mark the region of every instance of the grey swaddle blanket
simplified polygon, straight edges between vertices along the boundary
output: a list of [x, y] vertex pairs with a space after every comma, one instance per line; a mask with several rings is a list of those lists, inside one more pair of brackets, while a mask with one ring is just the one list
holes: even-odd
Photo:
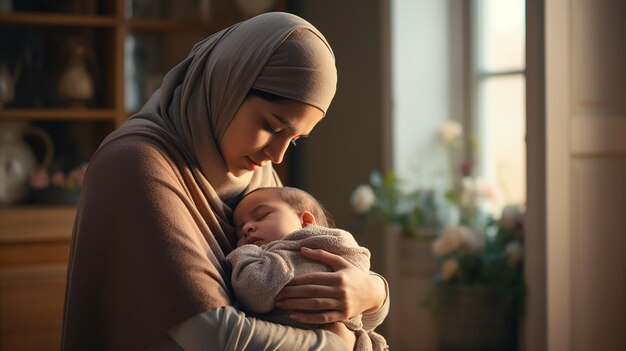
[[[237, 301], [241, 308], [262, 319], [274, 322], [301, 328], [311, 328], [317, 326], [308, 324], [302, 324], [288, 317], [289, 311], [274, 308], [274, 300], [277, 294], [296, 276], [317, 272], [332, 271], [327, 265], [307, 259], [300, 252], [300, 248], [322, 249], [340, 256], [364, 271], [370, 271], [370, 254], [369, 250], [359, 245], [350, 233], [340, 229], [311, 225], [294, 232], [284, 238], [259, 247], [255, 245], [243, 245], [236, 249], [227, 256], [227, 260], [232, 266], [231, 282]], [[371, 330], [364, 330], [360, 315], [343, 322], [347, 327], [356, 332], [357, 339], [355, 350], [363, 351], [368, 350], [383, 350], [387, 348], [386, 340], [380, 335]]]

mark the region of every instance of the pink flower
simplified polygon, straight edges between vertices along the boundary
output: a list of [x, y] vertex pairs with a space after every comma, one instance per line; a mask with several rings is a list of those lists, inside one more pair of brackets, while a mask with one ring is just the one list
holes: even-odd
[[468, 161], [464, 161], [466, 162], [462, 162], [461, 167], [461, 173], [463, 177], [466, 177], [471, 175], [472, 171], [474, 166], [472, 162]]
[[63, 173], [61, 171], [57, 171], [52, 175], [51, 179], [51, 183], [56, 186], [63, 186], [65, 181], [65, 177]]
[[76, 182], [79, 186], [82, 185], [84, 178], [85, 172], [86, 174], [87, 165], [85, 162], [77, 167], [71, 170], [71, 171], [68, 176], [69, 179]]
[[46, 188], [50, 185], [50, 181], [49, 176], [46, 170], [42, 168], [39, 168], [31, 175], [30, 180], [30, 184], [32, 188], [38, 190]]
[[432, 244], [432, 252], [437, 256], [445, 256], [458, 250], [464, 252], [471, 253], [475, 253], [481, 250], [485, 244], [483, 236], [468, 228], [463, 226], [452, 226], [445, 229]]

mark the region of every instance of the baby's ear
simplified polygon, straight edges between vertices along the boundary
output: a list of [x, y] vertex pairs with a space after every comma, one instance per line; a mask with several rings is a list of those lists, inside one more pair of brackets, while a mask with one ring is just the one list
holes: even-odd
[[303, 228], [310, 225], [314, 225], [316, 224], [316, 220], [314, 216], [311, 212], [307, 211], [303, 211], [300, 215], [302, 227]]

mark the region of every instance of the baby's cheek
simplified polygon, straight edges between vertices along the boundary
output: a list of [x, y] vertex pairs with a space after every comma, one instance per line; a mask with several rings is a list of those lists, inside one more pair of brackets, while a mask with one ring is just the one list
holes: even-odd
[[244, 236], [240, 237], [239, 236], [236, 246], [239, 247], [245, 244], [245, 241], [243, 237]]

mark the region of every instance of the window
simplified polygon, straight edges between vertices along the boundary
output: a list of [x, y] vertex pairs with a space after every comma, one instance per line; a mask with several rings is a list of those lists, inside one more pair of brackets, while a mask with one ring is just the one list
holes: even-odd
[[525, 108], [525, 0], [474, 0], [470, 20], [474, 34], [472, 42], [473, 59], [470, 95], [474, 107], [473, 120], [470, 124], [476, 138], [469, 143], [474, 146], [474, 156], [476, 160], [476, 173], [501, 189], [504, 203], [525, 203], [526, 195]]
[[395, 0], [391, 2], [392, 92], [392, 121], [393, 125], [392, 144], [394, 169], [408, 189], [421, 188], [445, 190], [450, 188], [450, 173], [459, 171], [447, 161], [447, 152], [436, 137], [438, 129], [446, 120], [455, 120], [464, 123], [464, 134], [468, 139], [468, 154], [475, 162], [474, 174], [497, 186], [501, 191], [503, 204], [524, 203], [526, 197], [525, 112], [525, 0], [423, 0]]

